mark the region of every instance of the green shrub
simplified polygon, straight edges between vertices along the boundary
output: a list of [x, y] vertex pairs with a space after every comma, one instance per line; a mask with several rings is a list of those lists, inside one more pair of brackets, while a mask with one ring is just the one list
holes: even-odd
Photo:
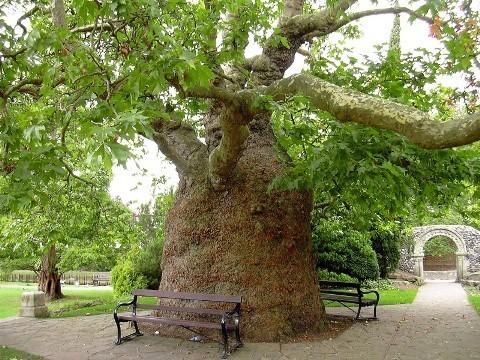
[[161, 261], [163, 249], [163, 243], [162, 239], [158, 239], [153, 242], [148, 244], [145, 248], [140, 250], [133, 255], [132, 256], [133, 268], [135, 273], [140, 274], [146, 279], [147, 285], [146, 287], [152, 289], [158, 289], [161, 276]]
[[377, 279], [379, 276], [379, 269], [376, 254], [373, 249], [367, 233], [363, 233], [353, 230], [344, 230], [340, 222], [330, 221], [321, 221], [313, 228], [313, 242], [317, 268], [322, 269], [326, 269], [337, 274], [343, 273], [362, 281], [366, 279]]
[[389, 274], [396, 270], [400, 259], [400, 248], [402, 240], [402, 231], [400, 225], [394, 222], [384, 222], [375, 224], [372, 228], [370, 238], [373, 248], [376, 253], [381, 278], [387, 278]]
[[385, 290], [390, 290], [397, 289], [390, 280], [386, 279], [379, 279], [377, 280], [367, 280], [363, 282], [362, 283], [362, 288], [366, 289]]
[[118, 263], [112, 270], [111, 275], [111, 279], [113, 286], [115, 296], [119, 297], [130, 294], [134, 289], [139, 289], [146, 288], [148, 283], [147, 279], [141, 274], [135, 271], [132, 261], [128, 257]]
[[331, 272], [325, 269], [318, 269], [317, 272], [319, 280], [339, 281], [346, 282], [358, 282], [358, 280], [346, 274], [342, 273], [338, 274], [334, 272]]
[[138, 214], [137, 213], [138, 223], [142, 232], [139, 243], [132, 247], [126, 258], [117, 264], [112, 272], [112, 281], [114, 288], [115, 295], [120, 295], [130, 293], [133, 288], [143, 288], [158, 289], [161, 276], [161, 260], [163, 251], [164, 227], [166, 216], [173, 203], [174, 194], [172, 190], [166, 193], [159, 195], [156, 199], [153, 214], [150, 204], [142, 205]]

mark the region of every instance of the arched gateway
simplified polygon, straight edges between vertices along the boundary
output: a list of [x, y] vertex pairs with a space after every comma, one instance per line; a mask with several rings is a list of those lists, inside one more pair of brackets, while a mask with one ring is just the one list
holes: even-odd
[[423, 278], [424, 276], [423, 266], [424, 262], [424, 245], [431, 239], [438, 236], [445, 236], [451, 239], [455, 243], [457, 250], [456, 255], [457, 282], [471, 273], [480, 271], [480, 232], [470, 226], [458, 225], [432, 225], [430, 226], [423, 226], [414, 228], [413, 233], [414, 246], [413, 250], [402, 249], [402, 254], [399, 266], [401, 270], [409, 272]]

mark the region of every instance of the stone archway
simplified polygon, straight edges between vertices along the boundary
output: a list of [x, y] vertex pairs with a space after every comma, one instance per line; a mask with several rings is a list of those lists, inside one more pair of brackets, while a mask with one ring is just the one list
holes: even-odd
[[414, 269], [415, 275], [424, 278], [424, 272], [423, 267], [424, 261], [424, 246], [428, 241], [437, 236], [446, 236], [454, 242], [457, 248], [456, 255], [456, 259], [457, 281], [461, 281], [468, 272], [467, 245], [459, 229], [460, 225], [434, 225], [430, 226], [426, 226], [418, 227], [413, 230], [414, 248], [413, 254], [411, 256], [414, 261]]
[[472, 227], [463, 225], [432, 225], [413, 228], [413, 248], [401, 248], [401, 257], [398, 269], [414, 274], [423, 278], [424, 276], [423, 269], [424, 249], [425, 243], [434, 237], [441, 235], [448, 237], [454, 242], [457, 248], [456, 257], [457, 280], [459, 281], [465, 278], [470, 274], [480, 272], [480, 231]]

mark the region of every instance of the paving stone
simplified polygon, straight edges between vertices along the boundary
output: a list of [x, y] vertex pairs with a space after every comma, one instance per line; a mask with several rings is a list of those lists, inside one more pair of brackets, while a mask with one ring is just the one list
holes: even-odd
[[[480, 359], [480, 318], [468, 303], [464, 289], [458, 283], [428, 283], [420, 288], [416, 299], [412, 305], [381, 306], [378, 310], [380, 321], [358, 322], [335, 339], [329, 340], [286, 344], [270, 343], [248, 343], [230, 356], [231, 360], [404, 360], [459, 360]], [[220, 346], [214, 343], [197, 343], [181, 340], [147, 335], [125, 343], [119, 346], [113, 345], [116, 338], [116, 329], [111, 315], [94, 316], [58, 319], [15, 318], [0, 322], [0, 345], [6, 345], [54, 360], [104, 360], [109, 359], [190, 360], [220, 359]], [[347, 314], [348, 309], [336, 308], [327, 308], [329, 313]]]

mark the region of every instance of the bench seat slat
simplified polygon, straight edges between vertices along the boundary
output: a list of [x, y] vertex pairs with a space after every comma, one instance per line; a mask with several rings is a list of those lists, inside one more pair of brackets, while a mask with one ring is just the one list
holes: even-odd
[[135, 296], [142, 296], [164, 298], [186, 300], [210, 301], [213, 302], [222, 302], [240, 304], [241, 302], [241, 296], [237, 296], [214, 294], [191, 293], [181, 292], [173, 292], [169, 291], [151, 290], [142, 289], [138, 290], [135, 290], [131, 293]]
[[[354, 303], [358, 304], [359, 300], [358, 296], [350, 296], [344, 295], [328, 294], [322, 293], [320, 297], [324, 300], [339, 301], [349, 303]], [[362, 298], [361, 300], [361, 304], [367, 306], [374, 305], [377, 301], [373, 299], [366, 299]]]
[[[220, 323], [193, 321], [188, 320], [176, 319], [157, 317], [149, 315], [134, 315], [130, 313], [122, 313], [118, 315], [118, 319], [121, 320], [141, 322], [146, 322], [163, 324], [168, 325], [174, 325], [188, 327], [208, 328], [213, 329], [221, 329], [221, 325]], [[230, 324], [226, 324], [227, 329], [232, 330], [234, 329], [234, 326]]]
[[358, 292], [345, 291], [339, 290], [321, 289], [320, 288], [320, 292], [323, 294], [334, 294], [339, 295], [354, 296], [358, 297]]
[[223, 316], [227, 311], [216, 309], [194, 308], [188, 307], [178, 307], [159, 305], [147, 304], [137, 303], [137, 309], [146, 309], [164, 311], [174, 312], [187, 313], [197, 314], [216, 315]]

